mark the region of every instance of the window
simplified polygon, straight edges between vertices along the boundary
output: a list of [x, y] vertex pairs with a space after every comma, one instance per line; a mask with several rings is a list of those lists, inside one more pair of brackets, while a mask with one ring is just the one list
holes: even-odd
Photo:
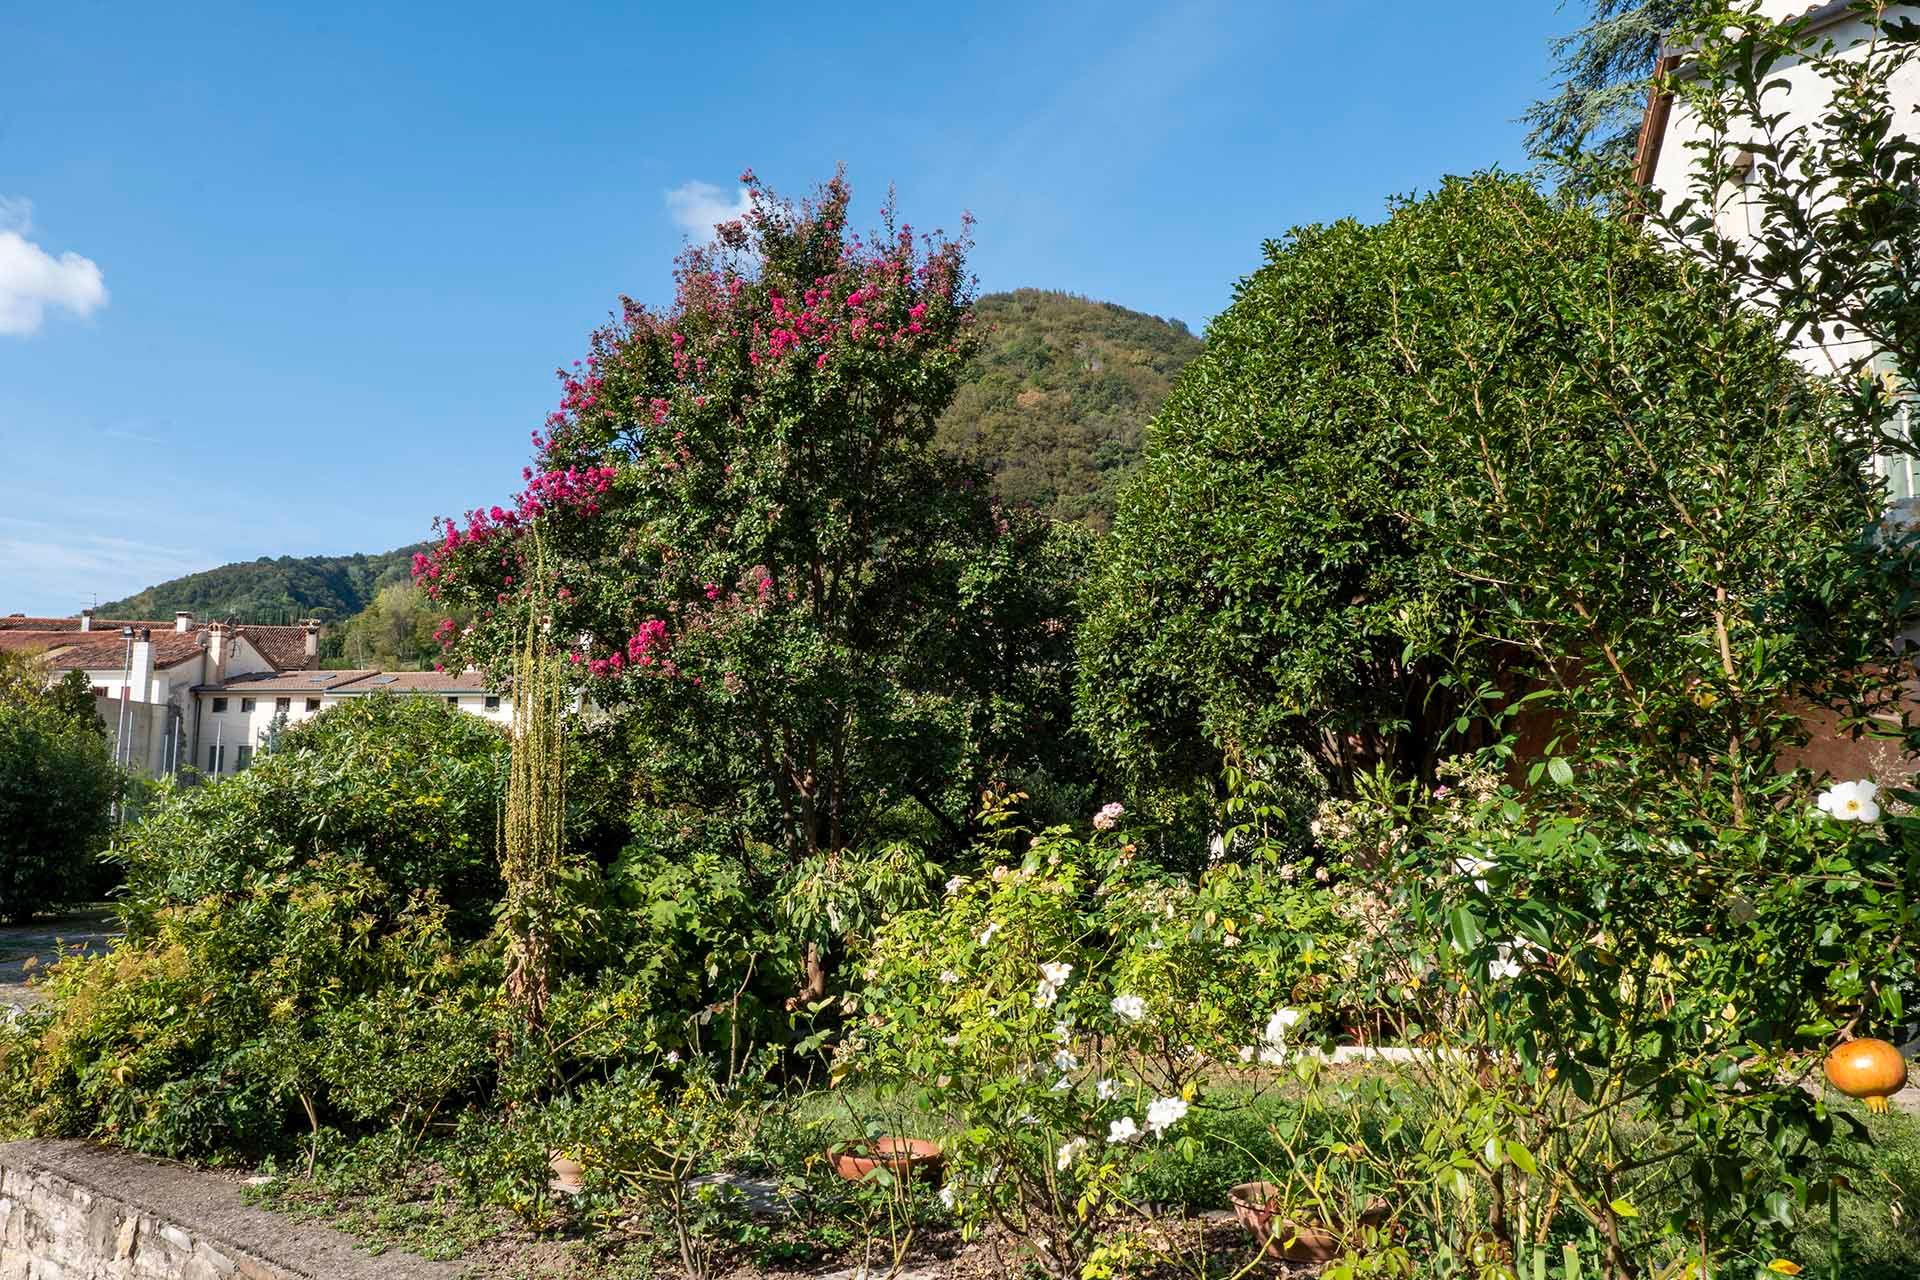
[[457, 707], [459, 704], [458, 696], [450, 695], [444, 700], [451, 706]]
[[240, 711], [243, 713], [252, 713], [255, 709], [255, 699], [243, 697], [240, 701]]
[[224, 760], [224, 746], [208, 746], [208, 774], [217, 775], [222, 772]]
[[277, 697], [275, 700], [275, 709], [276, 713], [289, 713], [291, 710], [291, 697]]
[[484, 700], [484, 706], [486, 710], [492, 711], [500, 709], [501, 701], [499, 695], [487, 695]]
[[216, 697], [212, 699], [212, 712], [215, 714], [222, 714], [226, 712], [228, 707], [228, 699], [224, 697]]
[[236, 771], [243, 771], [249, 767], [252, 753], [252, 747], [248, 745], [239, 745], [236, 751]]
[[305, 702], [305, 710], [309, 713], [315, 713], [319, 711], [321, 707], [321, 699], [314, 697], [308, 697]]
[[108, 687], [104, 685], [93, 685], [91, 688], [93, 695], [97, 697], [106, 697], [109, 693]]

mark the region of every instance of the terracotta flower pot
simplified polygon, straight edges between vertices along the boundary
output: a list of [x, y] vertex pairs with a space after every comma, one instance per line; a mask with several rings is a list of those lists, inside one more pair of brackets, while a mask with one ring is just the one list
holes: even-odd
[[[1288, 1261], [1328, 1261], [1341, 1256], [1347, 1244], [1338, 1233], [1314, 1221], [1288, 1218], [1280, 1214], [1283, 1200], [1280, 1188], [1268, 1182], [1250, 1182], [1234, 1186], [1229, 1197], [1237, 1218], [1262, 1247], [1268, 1256]], [[1386, 1219], [1386, 1205], [1374, 1203], [1361, 1214], [1362, 1225], [1376, 1225]]]
[[549, 1183], [550, 1190], [562, 1194], [580, 1194], [584, 1185], [584, 1166], [577, 1160], [562, 1152], [550, 1152], [549, 1166], [552, 1176]]
[[886, 1168], [897, 1177], [936, 1177], [944, 1160], [940, 1145], [930, 1141], [889, 1136], [883, 1136], [869, 1140], [850, 1143], [830, 1149], [827, 1153], [836, 1173], [845, 1180], [858, 1182], [879, 1168]]

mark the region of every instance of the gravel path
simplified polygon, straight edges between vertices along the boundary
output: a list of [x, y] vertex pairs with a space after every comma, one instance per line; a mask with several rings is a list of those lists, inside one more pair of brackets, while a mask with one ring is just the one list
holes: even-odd
[[118, 924], [106, 907], [99, 907], [57, 918], [38, 920], [24, 926], [0, 926], [0, 1018], [6, 1018], [41, 998], [31, 981], [64, 950], [80, 947], [91, 953], [101, 953], [119, 933]]

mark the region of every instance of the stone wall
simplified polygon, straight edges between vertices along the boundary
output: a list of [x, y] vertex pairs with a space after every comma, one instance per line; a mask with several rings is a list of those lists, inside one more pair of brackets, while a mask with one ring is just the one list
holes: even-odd
[[246, 1204], [234, 1181], [191, 1168], [145, 1160], [119, 1151], [77, 1143], [33, 1141], [0, 1145], [0, 1280], [453, 1280], [462, 1268], [405, 1254], [367, 1255], [348, 1237], [323, 1227], [292, 1222]]

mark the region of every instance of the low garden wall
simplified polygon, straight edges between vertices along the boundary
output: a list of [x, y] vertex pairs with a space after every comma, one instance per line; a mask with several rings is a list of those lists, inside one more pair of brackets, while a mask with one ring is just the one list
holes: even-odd
[[229, 1180], [188, 1167], [146, 1160], [121, 1151], [68, 1142], [27, 1141], [0, 1145], [0, 1280], [321, 1280], [453, 1280], [461, 1268], [404, 1254], [369, 1257], [347, 1236], [324, 1227], [293, 1222], [244, 1203], [239, 1187]]

